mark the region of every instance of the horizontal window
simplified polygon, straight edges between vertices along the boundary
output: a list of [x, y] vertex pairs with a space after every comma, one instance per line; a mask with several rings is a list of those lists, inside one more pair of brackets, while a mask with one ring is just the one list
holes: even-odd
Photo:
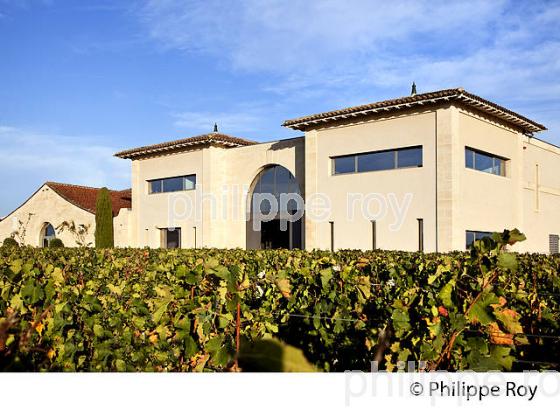
[[467, 248], [471, 247], [474, 241], [479, 240], [485, 237], [489, 237], [492, 236], [493, 232], [477, 231], [466, 231], [466, 248]]
[[465, 166], [472, 169], [501, 176], [505, 176], [505, 167], [506, 159], [490, 154], [479, 151], [466, 147], [465, 150]]
[[337, 157], [333, 157], [333, 174], [340, 174], [386, 170], [399, 168], [418, 167], [422, 167], [422, 146], [412, 147], [391, 150], [387, 150], [350, 155]]
[[195, 189], [196, 185], [196, 175], [189, 175], [185, 176], [175, 177], [153, 180], [148, 181], [150, 194], [156, 193], [169, 192], [175, 192], [180, 191], [191, 190]]

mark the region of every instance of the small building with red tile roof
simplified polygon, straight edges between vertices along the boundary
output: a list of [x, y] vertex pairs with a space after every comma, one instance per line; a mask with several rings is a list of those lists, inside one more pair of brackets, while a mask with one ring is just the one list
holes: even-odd
[[[48, 245], [49, 241], [55, 237], [61, 239], [66, 247], [78, 246], [82, 239], [87, 244], [94, 244], [96, 201], [100, 188], [54, 182], [46, 182], [19, 207], [0, 221], [0, 238], [12, 236], [22, 244], [41, 247]], [[125, 190], [109, 190], [112, 206], [116, 246], [127, 246], [128, 219], [132, 207], [131, 196], [131, 189]], [[61, 227], [65, 222], [78, 227], [83, 226], [86, 232], [80, 239], [67, 229]]]

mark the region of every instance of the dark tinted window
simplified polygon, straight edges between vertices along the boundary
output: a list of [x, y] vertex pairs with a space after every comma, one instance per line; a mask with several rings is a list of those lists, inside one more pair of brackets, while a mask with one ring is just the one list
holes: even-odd
[[275, 194], [275, 167], [271, 167], [265, 170], [264, 170], [261, 176], [260, 183], [260, 193], [264, 193]]
[[418, 167], [422, 166], [422, 147], [415, 147], [414, 148], [402, 149], [397, 151], [397, 168], [408, 167]]
[[346, 157], [339, 157], [334, 159], [334, 173], [337, 174], [347, 173], [351, 173], [355, 172], [355, 156], [348, 156]]
[[45, 230], [45, 236], [50, 236], [54, 237], [56, 236], [55, 231], [52, 225], [50, 224], [48, 224]]
[[479, 240], [480, 240], [485, 237], [489, 237], [493, 234], [492, 232], [478, 231], [466, 231], [466, 247], [468, 248], [472, 245], [474, 241]]
[[471, 168], [474, 169], [474, 152], [471, 150], [467, 148], [466, 150], [465, 148], [465, 163], [467, 168]]
[[186, 190], [190, 190], [195, 189], [196, 183], [196, 177], [195, 175], [192, 175], [184, 177], [184, 189]]
[[493, 169], [493, 158], [484, 154], [478, 153], [479, 152], [475, 153], [475, 169], [480, 171], [492, 173]]
[[358, 172], [362, 172], [384, 170], [391, 169], [395, 168], [395, 151], [384, 151], [386, 152], [381, 152], [365, 154], [361, 154], [357, 156], [358, 160]]
[[181, 229], [179, 228], [176, 228], [172, 229], [166, 229], [164, 233], [165, 235], [165, 242], [166, 248], [171, 249], [176, 248], [180, 248], [181, 244]]
[[[299, 186], [296, 179], [289, 170], [281, 166], [277, 165], [264, 169], [260, 174], [253, 190], [253, 194], [269, 194], [274, 195], [277, 201], [280, 201], [280, 195], [282, 194], [295, 193], [300, 194]], [[269, 200], [265, 198], [260, 198], [260, 207], [261, 213], [268, 214], [271, 209]], [[290, 201], [288, 204], [288, 209], [294, 208], [294, 201]]]
[[163, 192], [172, 192], [179, 191], [183, 190], [183, 177], [178, 177], [174, 178], [168, 178], [163, 180]]
[[334, 168], [334, 174], [339, 174], [359, 172], [365, 172], [385, 170], [410, 167], [422, 167], [422, 146], [414, 147], [364, 153], [333, 158]]
[[496, 175], [504, 176], [505, 174], [505, 165], [503, 160], [498, 158], [494, 158], [494, 162], [493, 173]]
[[150, 181], [150, 193], [158, 193], [162, 192], [162, 180], [157, 180], [153, 181]]
[[502, 176], [505, 176], [505, 159], [498, 157], [494, 155], [474, 150], [469, 148], [465, 148], [465, 166], [469, 168], [484, 172]]
[[150, 193], [173, 192], [195, 189], [196, 185], [196, 175], [191, 175], [187, 176], [184, 176], [167, 178], [149, 181], [149, 185]]

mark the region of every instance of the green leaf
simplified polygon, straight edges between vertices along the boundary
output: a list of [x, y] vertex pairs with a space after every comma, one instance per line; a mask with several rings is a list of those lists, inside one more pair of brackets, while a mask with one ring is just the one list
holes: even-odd
[[495, 316], [508, 332], [514, 335], [518, 334], [523, 333], [523, 329], [519, 321], [519, 315], [514, 311], [510, 309], [498, 309], [493, 312]]
[[156, 309], [152, 315], [152, 319], [155, 324], [159, 324], [161, 320], [163, 315], [166, 311], [168, 307], [169, 303], [173, 300], [169, 298], [162, 301], [158, 304], [156, 305]]
[[224, 340], [224, 336], [216, 336], [212, 338], [206, 343], [205, 347], [208, 352], [213, 353], [220, 349], [222, 345]]
[[333, 273], [332, 268], [325, 268], [320, 271], [321, 281], [323, 289], [325, 289], [328, 285], [333, 276]]
[[51, 276], [55, 284], [59, 285], [64, 283], [65, 279], [61, 269], [58, 267], [57, 267], [52, 271]]
[[508, 270], [512, 272], [513, 273], [517, 272], [518, 265], [516, 255], [512, 253], [501, 253], [498, 257], [498, 267], [503, 270]]
[[20, 272], [22, 268], [23, 262], [21, 259], [16, 259], [10, 263], [10, 270], [16, 275]]
[[107, 288], [112, 292], [116, 294], [117, 296], [121, 296], [123, 291], [121, 288], [110, 283], [108, 285], [107, 283]]
[[498, 303], [498, 297], [493, 293], [485, 293], [473, 306], [470, 311], [468, 315], [468, 320], [472, 323], [479, 323], [484, 326], [489, 324], [494, 321], [494, 317], [492, 315], [492, 310], [490, 306], [492, 304]]
[[407, 311], [402, 309], [394, 309], [392, 315], [393, 326], [394, 326], [397, 337], [403, 336], [405, 332], [409, 331], [411, 328], [409, 315]]
[[507, 231], [505, 232], [505, 236], [506, 242], [510, 245], [526, 240], [526, 236], [517, 229], [513, 229], [512, 231]]
[[191, 320], [187, 317], [183, 317], [183, 318], [176, 320], [174, 323], [175, 328], [180, 329], [187, 332], [190, 332], [191, 326]]
[[242, 344], [239, 358], [240, 367], [245, 371], [253, 372], [257, 371], [272, 372], [313, 372], [317, 371], [314, 366], [309, 363], [300, 349], [293, 347], [275, 339], [267, 339], [263, 340], [259, 340], [253, 343], [246, 343]]
[[184, 275], [184, 279], [186, 283], [191, 285], [195, 285], [200, 282], [201, 278], [200, 277], [197, 273], [190, 271], [192, 272], [188, 272]]
[[115, 366], [117, 370], [117, 371], [121, 372], [125, 372], [126, 370], [126, 363], [121, 359], [117, 359], [115, 362]]
[[43, 290], [39, 284], [37, 284], [35, 280], [30, 278], [26, 283], [24, 287], [21, 292], [22, 295], [25, 301], [30, 304], [34, 304], [40, 301], [44, 296]]
[[222, 347], [222, 348], [218, 349], [215, 353], [211, 354], [212, 363], [217, 366], [222, 367], [226, 366], [228, 363], [230, 357], [226, 348]]
[[98, 324], [94, 324], [93, 329], [95, 336], [100, 338], [103, 337], [104, 337], [105, 333], [103, 328], [102, 326]]
[[443, 287], [439, 293], [439, 296], [442, 301], [444, 306], [450, 309], [453, 305], [452, 298], [452, 293], [455, 286], [456, 282], [453, 278]]
[[492, 346], [491, 349], [490, 356], [493, 360], [496, 363], [504, 369], [510, 371], [513, 363], [514, 357], [510, 355], [512, 349], [508, 347], [498, 346]]
[[370, 278], [366, 276], [361, 276], [357, 278], [358, 284], [357, 286], [360, 292], [365, 300], [369, 299], [371, 296], [371, 285]]
[[192, 338], [193, 337], [189, 335], [184, 338], [184, 351], [185, 357], [190, 359], [193, 356], [199, 351], [198, 346], [194, 339]]

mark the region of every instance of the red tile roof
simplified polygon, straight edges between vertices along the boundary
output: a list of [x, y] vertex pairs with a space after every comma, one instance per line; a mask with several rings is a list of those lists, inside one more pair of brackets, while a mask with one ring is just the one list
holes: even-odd
[[285, 121], [282, 125], [297, 130], [307, 130], [335, 121], [386, 112], [394, 112], [402, 109], [454, 102], [486, 113], [514, 125], [527, 132], [536, 132], [546, 130], [546, 127], [523, 116], [507, 109], [499, 105], [470, 93], [461, 88], [455, 88], [420, 94], [363, 105], [311, 115]]
[[227, 148], [251, 145], [257, 144], [256, 142], [241, 138], [235, 137], [220, 133], [216, 132], [177, 140], [141, 147], [125, 150], [114, 154], [116, 157], [128, 159], [135, 159], [151, 155], [155, 155], [171, 151], [178, 151], [188, 149], [194, 146], [209, 145], [221, 146]]
[[[98, 188], [52, 182], [46, 182], [45, 184], [55, 191], [58, 194], [69, 202], [95, 215], [97, 195], [100, 189]], [[131, 208], [132, 201], [131, 196], [131, 189], [118, 191], [110, 190], [109, 191], [112, 202], [112, 206], [113, 216], [116, 216], [122, 208]]]

